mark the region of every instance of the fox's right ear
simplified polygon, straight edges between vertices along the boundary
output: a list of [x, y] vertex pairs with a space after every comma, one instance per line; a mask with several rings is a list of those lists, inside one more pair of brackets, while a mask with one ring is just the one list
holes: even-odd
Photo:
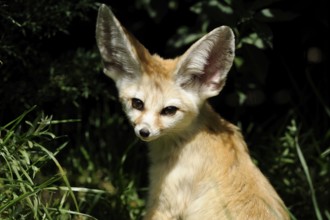
[[112, 12], [106, 5], [102, 4], [99, 9], [96, 28], [96, 37], [97, 43], [104, 65], [104, 73], [114, 80], [117, 84], [124, 79], [129, 79], [136, 78], [141, 71], [138, 56], [134, 47], [130, 41], [129, 37], [120, 23], [116, 18]]

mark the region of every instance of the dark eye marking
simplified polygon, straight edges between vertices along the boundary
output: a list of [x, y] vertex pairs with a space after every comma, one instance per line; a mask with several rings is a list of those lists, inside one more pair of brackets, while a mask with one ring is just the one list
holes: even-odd
[[172, 106], [166, 106], [168, 107], [163, 108], [160, 113], [161, 115], [166, 116], [172, 116], [176, 114], [176, 113], [179, 109], [178, 107]]
[[143, 111], [144, 109], [144, 105], [143, 101], [137, 98], [132, 98], [131, 103], [132, 103], [132, 107], [135, 109], [140, 110], [138, 111]]

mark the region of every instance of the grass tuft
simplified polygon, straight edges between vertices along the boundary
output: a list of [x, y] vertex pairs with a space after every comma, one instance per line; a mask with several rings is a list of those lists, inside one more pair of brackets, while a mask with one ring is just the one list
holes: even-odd
[[[35, 106], [0, 128], [0, 219], [66, 219], [72, 219], [73, 216], [78, 219], [96, 219], [88, 214], [80, 213], [78, 198], [74, 192], [92, 193], [96, 195], [104, 194], [107, 192], [100, 190], [92, 190], [85, 188], [80, 188], [72, 187], [64, 169], [56, 158], [56, 156], [67, 144], [67, 142], [60, 143], [61, 139], [51, 132], [52, 117], [45, 116], [41, 116], [32, 122], [24, 120], [29, 113], [35, 109]], [[47, 150], [49, 146], [53, 147], [58, 146], [54, 152]], [[48, 176], [44, 176], [43, 170], [45, 170]]]

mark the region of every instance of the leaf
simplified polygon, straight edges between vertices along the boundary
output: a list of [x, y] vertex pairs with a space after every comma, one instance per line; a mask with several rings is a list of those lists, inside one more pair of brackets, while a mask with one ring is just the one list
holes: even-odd
[[219, 1], [211, 1], [210, 0], [209, 5], [215, 7], [221, 11], [222, 12], [226, 14], [233, 14], [233, 9], [229, 6], [224, 4]]
[[237, 56], [236, 55], [234, 59], [234, 63], [236, 67], [237, 68], [239, 68], [237, 69], [241, 68], [244, 63], [244, 59], [241, 57]]
[[282, 1], [284, 0], [257, 0], [255, 1], [254, 1], [250, 4], [248, 8], [253, 11], [261, 9], [271, 5], [272, 4], [276, 2]]
[[27, 141], [29, 148], [33, 148], [34, 145], [32, 141], [29, 140]]
[[45, 132], [47, 131], [39, 133], [42, 135], [48, 136], [53, 139], [57, 138], [56, 137], [56, 135], [50, 132]]
[[255, 18], [257, 20], [265, 22], [271, 22], [288, 21], [292, 20], [297, 17], [298, 17], [299, 14], [292, 12], [285, 11], [278, 9], [264, 8], [266, 9], [261, 10], [260, 12], [256, 13]]
[[245, 102], [247, 97], [245, 93], [238, 91], [237, 95], [238, 94], [239, 101], [239, 105], [242, 106]]
[[251, 34], [241, 39], [241, 42], [244, 43], [252, 45], [260, 49], [264, 49], [265, 47], [265, 46], [262, 39], [259, 37], [257, 33], [251, 33]]
[[191, 44], [197, 40], [205, 34], [206, 33], [199, 33], [201, 32], [193, 33], [189, 33], [189, 31], [188, 27], [184, 27], [186, 26], [179, 28], [176, 35], [171, 39], [168, 41], [168, 45], [170, 45], [175, 48], [180, 48]]
[[[210, 8], [214, 8], [219, 11], [226, 14], [233, 14], [233, 9], [229, 5], [227, 0], [227, 4], [222, 3], [219, 1], [212, 0], [207, 3], [199, 2], [191, 6], [190, 10], [195, 13], [198, 14], [199, 14], [202, 12], [208, 11]], [[230, 1], [229, 2], [230, 4]]]
[[195, 13], [198, 14], [200, 14], [203, 10], [202, 6], [203, 6], [202, 2], [199, 2], [195, 4], [190, 7], [190, 10]]
[[190, 9], [193, 12], [199, 15], [201, 15], [200, 18], [202, 21], [210, 23], [209, 22], [211, 21], [219, 26], [220, 25], [224, 25], [235, 26], [237, 22], [236, 19], [237, 14], [236, 16], [234, 9], [229, 0], [225, 2], [215, 1], [217, 0], [213, 0], [209, 1], [206, 1], [197, 3], [191, 6]]
[[[141, 0], [136, 2], [136, 7], [138, 8], [145, 9], [148, 13], [151, 18], [155, 20], [153, 21], [159, 22], [162, 20], [167, 13], [169, 9], [169, 3], [168, 1], [160, 0]], [[173, 2], [171, 5], [173, 6]]]
[[25, 162], [25, 164], [30, 165], [30, 161], [29, 154], [28, 155], [27, 151], [23, 150], [20, 150], [20, 152], [23, 158], [22, 158]]
[[253, 27], [256, 32], [258, 35], [262, 40], [266, 48], [267, 47], [272, 48], [273, 46], [273, 33], [270, 27], [265, 23], [255, 21], [254, 23], [253, 21]]

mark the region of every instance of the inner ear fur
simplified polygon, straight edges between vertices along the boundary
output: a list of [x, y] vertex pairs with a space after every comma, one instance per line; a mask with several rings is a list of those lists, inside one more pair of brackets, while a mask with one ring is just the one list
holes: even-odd
[[145, 49], [143, 45], [138, 42], [120, 23], [109, 8], [103, 4], [99, 9], [96, 28], [96, 37], [97, 43], [104, 65], [104, 72], [110, 77], [116, 81], [126, 78], [130, 78], [129, 79], [138, 77], [141, 73], [141, 65], [140, 67], [141, 60], [146, 59], [146, 56], [150, 56], [149, 52]]
[[226, 26], [222, 26], [215, 29], [203, 37], [195, 43], [181, 56], [175, 76], [175, 80], [182, 88], [186, 89], [195, 90], [198, 94], [204, 98], [212, 97], [218, 94], [224, 86], [227, 74], [233, 64], [235, 45], [235, 38], [231, 29]]

